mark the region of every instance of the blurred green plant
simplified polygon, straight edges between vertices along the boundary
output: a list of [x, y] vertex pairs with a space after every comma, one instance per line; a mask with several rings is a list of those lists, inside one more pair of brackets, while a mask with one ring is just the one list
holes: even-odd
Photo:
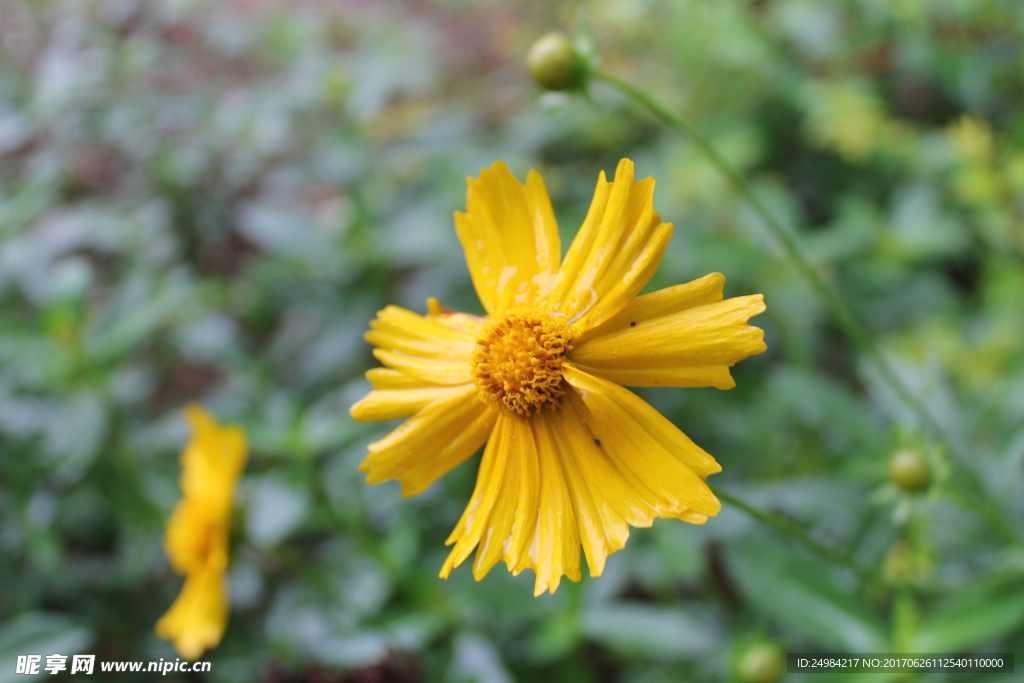
[[[176, 455], [188, 437], [180, 408], [195, 399], [250, 434], [254, 453], [242, 484], [231, 573], [232, 619], [208, 677], [216, 681], [353, 680], [378, 674], [395, 680], [736, 681], [747, 649], [765, 641], [792, 652], [881, 646], [906, 650], [1021, 651], [1023, 555], [987, 533], [984, 519], [950, 502], [964, 469], [998, 516], [1020, 536], [1024, 517], [1024, 204], [1023, 19], [1016, 2], [740, 0], [588, 3], [602, 69], [648, 90], [694, 125], [799, 241], [815, 274], [850, 307], [898, 375], [954, 442], [944, 450], [832, 320], [759, 218], [693, 143], [670, 134], [600, 86], [578, 103], [558, 91], [537, 96], [521, 63], [534, 38], [570, 21], [576, 6], [560, 3], [288, 3], [260, 1], [8, 0], [0, 14], [0, 678], [12, 678], [11, 657], [23, 652], [93, 652], [106, 660], [174, 658], [151, 628], [180, 588], [159, 545], [165, 519], [178, 499]], [[638, 531], [597, 581], [562, 587], [553, 597], [526, 601], [530, 577], [436, 580], [445, 538], [472, 490], [473, 461], [419, 498], [402, 501], [396, 488], [366, 487], [356, 472], [366, 444], [384, 432], [351, 423], [345, 410], [366, 389], [360, 374], [373, 362], [359, 335], [387, 300], [422, 312], [427, 291], [451, 307], [471, 308], [473, 296], [448, 217], [463, 204], [464, 177], [502, 157], [517, 174], [543, 169], [561, 226], [579, 225], [596, 175], [625, 155], [659, 181], [657, 206], [678, 228], [652, 290], [716, 269], [728, 275], [727, 292], [765, 291], [769, 353], [749, 361], [733, 390], [645, 391], [647, 399], [724, 464], [711, 483], [794, 525], [824, 547], [841, 549], [883, 579], [862, 592], [849, 570], [826, 563], [745, 516], [727, 510], [699, 530], [665, 522]], [[926, 490], [908, 494], [887, 479], [890, 458], [905, 447], [925, 453], [933, 478]]]

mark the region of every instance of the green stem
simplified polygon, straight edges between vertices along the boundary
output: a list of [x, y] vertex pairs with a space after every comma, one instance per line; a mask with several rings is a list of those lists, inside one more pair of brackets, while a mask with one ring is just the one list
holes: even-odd
[[830, 548], [814, 540], [800, 525], [781, 515], [775, 513], [764, 511], [743, 500], [735, 495], [717, 489], [714, 494], [721, 500], [743, 511], [755, 519], [773, 528], [777, 531], [796, 540], [817, 554], [834, 563], [845, 567], [853, 571], [865, 585], [878, 582], [878, 578], [871, 572], [861, 567], [846, 553]]
[[[685, 119], [642, 90], [602, 70], [592, 70], [590, 76], [607, 83], [647, 109], [664, 123], [689, 138], [713, 164], [730, 180], [737, 191], [752, 208], [783, 247], [789, 260], [816, 293], [847, 336], [871, 360], [879, 374], [904, 404], [914, 412], [923, 426], [944, 443], [951, 453], [959, 456], [959, 451], [941, 425], [932, 416], [920, 399], [911, 392], [879, 350], [868, 333], [845, 303], [827, 286], [801, 249], [794, 234], [782, 225], [754, 192], [747, 180], [724, 159], [703, 135]], [[973, 491], [959, 492], [956, 497], [961, 504], [973, 511], [989, 523], [1006, 543], [1015, 544], [1018, 540], [1016, 531], [1008, 524], [998, 509], [989, 503], [974, 471], [966, 467], [959, 467], [958, 474], [962, 482], [968, 484]]]

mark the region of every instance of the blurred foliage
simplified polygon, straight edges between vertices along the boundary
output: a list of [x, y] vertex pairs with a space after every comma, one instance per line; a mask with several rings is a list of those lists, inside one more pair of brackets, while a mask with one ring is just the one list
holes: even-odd
[[[698, 151], [599, 85], [586, 99], [535, 92], [522, 61], [532, 40], [551, 29], [572, 29], [577, 4], [398, 0], [6, 0], [0, 20], [0, 681], [12, 680], [14, 654], [95, 652], [100, 660], [174, 658], [151, 629], [181, 586], [161, 550], [162, 527], [179, 494], [177, 453], [188, 437], [180, 408], [193, 400], [248, 431], [254, 453], [241, 487], [231, 571], [232, 616], [224, 642], [212, 653], [211, 681], [378, 680], [640, 682], [744, 680], [752, 650], [1023, 651], [1024, 549], [1002, 547], [988, 528], [949, 497], [948, 453], [918, 436], [912, 418], [840, 334], [757, 220]], [[389, 428], [353, 424], [346, 408], [368, 388], [361, 373], [374, 364], [361, 336], [375, 310], [390, 302], [423, 312], [428, 295], [454, 308], [479, 312], [450, 218], [464, 204], [464, 177], [503, 157], [521, 178], [532, 167], [545, 173], [566, 244], [583, 217], [600, 168], [610, 172], [622, 155], [659, 181], [655, 206], [677, 231], [651, 289], [721, 271], [730, 295], [765, 292], [767, 353], [736, 366], [737, 389], [646, 390], [641, 393], [725, 466], [711, 481], [807, 525], [816, 538], [883, 572], [888, 584], [861, 591], [849, 573], [827, 566], [731, 508], [701, 528], [662, 519], [609, 559], [605, 575], [533, 600], [531, 578], [496, 569], [479, 584], [464, 567], [442, 582], [443, 541], [472, 491], [474, 459], [416, 498], [404, 500], [394, 482], [368, 488], [356, 468], [368, 444]], [[816, 267], [868, 325], [899, 371], [962, 447], [1000, 512], [1024, 535], [1024, 8], [1018, 0], [595, 0], [587, 4], [603, 68], [642, 85], [689, 116], [799, 233]], [[908, 447], [927, 455], [933, 477], [927, 491], [913, 494], [887, 482], [890, 455]]]

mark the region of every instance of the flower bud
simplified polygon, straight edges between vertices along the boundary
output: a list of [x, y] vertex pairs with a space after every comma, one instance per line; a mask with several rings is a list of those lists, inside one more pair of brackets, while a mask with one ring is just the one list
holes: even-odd
[[918, 585], [925, 581], [930, 575], [932, 571], [932, 563], [925, 550], [912, 544], [906, 540], [899, 540], [892, 545], [884, 558], [882, 568], [882, 575], [888, 584], [895, 586]]
[[909, 492], [919, 491], [928, 485], [930, 478], [929, 465], [924, 455], [916, 449], [902, 449], [894, 454], [889, 464], [889, 479], [903, 490]]
[[531, 46], [526, 59], [527, 66], [535, 82], [543, 88], [549, 90], [566, 90], [580, 84], [585, 72], [585, 62], [568, 39], [560, 33], [552, 32], [541, 37]]
[[779, 648], [771, 644], [764, 643], [755, 646], [748, 650], [741, 658], [738, 669], [739, 679], [745, 683], [775, 683], [783, 676], [783, 655]]

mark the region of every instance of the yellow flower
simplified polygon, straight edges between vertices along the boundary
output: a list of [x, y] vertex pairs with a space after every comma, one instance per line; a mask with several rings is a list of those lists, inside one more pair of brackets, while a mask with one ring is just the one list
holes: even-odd
[[948, 137], [954, 147], [966, 160], [980, 164], [988, 163], [994, 158], [995, 144], [993, 131], [986, 120], [977, 116], [965, 115], [947, 129]]
[[860, 81], [814, 82], [806, 90], [808, 131], [812, 140], [824, 148], [834, 150], [847, 162], [853, 164], [864, 162], [877, 152], [892, 155], [906, 155], [915, 143], [915, 130], [903, 121], [892, 118], [885, 109], [883, 101]]
[[622, 386], [734, 387], [729, 366], [765, 349], [762, 331], [746, 321], [765, 309], [761, 294], [722, 301], [724, 278], [719, 273], [636, 298], [655, 271], [673, 230], [653, 210], [654, 179], [635, 181], [632, 161], [622, 160], [611, 184], [600, 174], [593, 203], [564, 260], [552, 207], [542, 177], [533, 170], [523, 187], [500, 160], [468, 183], [467, 213], [455, 213], [456, 226], [486, 318], [452, 311], [430, 299], [426, 318], [393, 305], [381, 310], [366, 336], [384, 366], [366, 373], [374, 389], [350, 410], [357, 421], [411, 418], [373, 445], [361, 467], [371, 484], [398, 478], [405, 496], [416, 495], [486, 444], [471, 500], [447, 543], [455, 545], [440, 574], [444, 578], [476, 548], [474, 576], [479, 580], [501, 559], [515, 575], [529, 567], [536, 573], [536, 595], [557, 589], [562, 576], [579, 581], [581, 543], [592, 576], [601, 575], [608, 555], [625, 546], [630, 526], [649, 527], [655, 517], [670, 517], [700, 524], [719, 512], [720, 504], [703, 479], [721, 469], [715, 460], [649, 405]]
[[234, 491], [247, 457], [247, 445], [244, 432], [236, 426], [221, 427], [202, 407], [187, 406], [186, 413], [193, 430], [192, 439], [181, 454], [182, 467], [181, 486], [183, 495], [168, 523], [165, 536], [165, 549], [175, 571], [186, 576], [184, 587], [175, 602], [156, 624], [156, 635], [173, 641], [181, 657], [196, 660], [203, 652], [219, 643], [227, 623], [228, 607], [227, 587], [224, 575], [228, 562], [228, 540]]

